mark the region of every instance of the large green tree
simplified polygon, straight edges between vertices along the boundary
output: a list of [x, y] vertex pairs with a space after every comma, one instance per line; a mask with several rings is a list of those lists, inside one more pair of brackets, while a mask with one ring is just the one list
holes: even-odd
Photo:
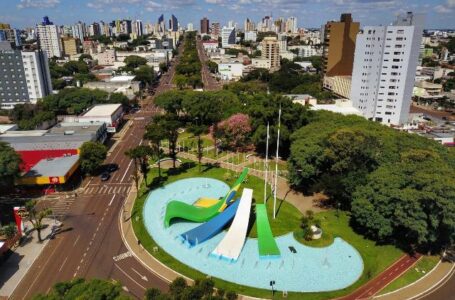
[[48, 216], [52, 214], [52, 210], [50, 208], [40, 209], [37, 206], [37, 200], [31, 200], [27, 202], [25, 206], [28, 213], [28, 218], [31, 223], [33, 227], [37, 232], [37, 236], [40, 243], [41, 242], [43, 241], [41, 234], [41, 231], [45, 228], [45, 224], [43, 224], [43, 219]]
[[368, 236], [380, 241], [393, 241], [402, 245], [411, 245], [414, 249], [423, 250], [439, 250], [454, 244], [455, 238], [455, 174], [454, 169], [450, 167], [434, 152], [423, 150], [410, 150], [403, 154], [400, 162], [382, 166], [368, 176], [368, 184], [360, 185], [353, 194], [352, 212], [355, 221]]
[[136, 55], [129, 55], [131, 56], [127, 56], [124, 60], [124, 62], [127, 68], [135, 69], [140, 66], [146, 65], [147, 63], [147, 59], [144, 58]]
[[101, 166], [107, 155], [107, 148], [102, 144], [98, 142], [94, 142], [88, 141], [90, 142], [85, 142], [82, 146], [80, 150], [80, 162], [81, 168], [84, 173], [93, 174]]
[[20, 165], [22, 161], [20, 156], [11, 146], [4, 142], [0, 141], [0, 186], [3, 189], [11, 189], [14, 183], [14, 179], [18, 177], [20, 172]]
[[149, 141], [154, 153], [155, 153], [157, 159], [158, 171], [158, 176], [160, 180], [161, 178], [161, 164], [162, 154], [161, 143], [166, 137], [166, 131], [162, 124], [157, 121], [153, 119], [151, 123], [147, 125], [145, 135], [144, 133], [144, 138]]
[[139, 189], [138, 183], [139, 176], [138, 171], [140, 170], [144, 178], [146, 186], [147, 184], [148, 161], [149, 157], [154, 155], [155, 153], [151, 147], [146, 145], [139, 145], [126, 151], [125, 153], [129, 158], [133, 160], [134, 164], [135, 172], [134, 178], [135, 178], [136, 189]]

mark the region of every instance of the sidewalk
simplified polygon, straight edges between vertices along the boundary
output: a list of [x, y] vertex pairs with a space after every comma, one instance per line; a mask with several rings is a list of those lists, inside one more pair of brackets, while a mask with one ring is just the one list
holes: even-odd
[[450, 262], [445, 261], [443, 262], [439, 262], [437, 266], [423, 277], [413, 283], [395, 291], [383, 295], [375, 296], [374, 299], [386, 300], [405, 299], [413, 299], [427, 292], [433, 288], [447, 278], [451, 276], [455, 276], [455, 264]]
[[[39, 256], [49, 240], [46, 238], [50, 233], [53, 220], [45, 218], [44, 223], [50, 225], [41, 232], [44, 241], [42, 243], [38, 243], [37, 233], [30, 229], [27, 231], [28, 235], [24, 236], [20, 246], [16, 248], [4, 262], [0, 264], [0, 269], [2, 270], [0, 273], [0, 300], [3, 297], [9, 297], [22, 279], [38, 256]], [[31, 228], [31, 224], [27, 221], [27, 225]]]

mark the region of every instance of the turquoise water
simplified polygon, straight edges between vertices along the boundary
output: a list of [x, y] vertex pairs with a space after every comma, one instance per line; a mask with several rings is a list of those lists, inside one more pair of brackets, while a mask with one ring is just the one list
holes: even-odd
[[[179, 238], [180, 234], [199, 225], [198, 223], [182, 222], [175, 223], [169, 228], [164, 228], [164, 216], [167, 203], [172, 200], [177, 200], [192, 204], [201, 196], [216, 198], [222, 197], [228, 192], [229, 188], [226, 184], [218, 180], [207, 178], [191, 178], [180, 180], [150, 192], [146, 201], [143, 211], [146, 229], [160, 247], [179, 261], [203, 273], [228, 281], [247, 286], [266, 289], [270, 289], [269, 282], [275, 280], [275, 289], [283, 291], [308, 292], [315, 292], [336, 290], [344, 288], [355, 282], [363, 272], [363, 262], [357, 250], [340, 238], [336, 238], [333, 244], [325, 248], [314, 248], [305, 246], [295, 240], [291, 233], [276, 238], [281, 252], [280, 259], [264, 260], [259, 259], [257, 240], [249, 237], [236, 264], [214, 258], [210, 254], [226, 233], [221, 232], [208, 241], [189, 249]], [[293, 246], [298, 253], [294, 254], [289, 251], [289, 246]]]

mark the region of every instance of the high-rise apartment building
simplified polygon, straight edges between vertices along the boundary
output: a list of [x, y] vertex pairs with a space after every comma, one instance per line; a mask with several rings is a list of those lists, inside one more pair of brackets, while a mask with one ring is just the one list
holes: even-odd
[[359, 31], [360, 26], [359, 22], [353, 22], [351, 14], [342, 14], [339, 22], [333, 21], [327, 22], [324, 28], [323, 56], [324, 72], [324, 76], [350, 76], [352, 73], [356, 36]]
[[72, 37], [63, 37], [62, 40], [63, 51], [65, 55], [69, 56], [77, 54], [79, 51], [79, 47], [80, 43], [79, 40]]
[[236, 32], [234, 27], [223, 27], [221, 32], [222, 44], [222, 48], [229, 48], [233, 45], [235, 44], [236, 38]]
[[187, 26], [187, 31], [194, 31], [194, 27], [193, 23], [188, 23]]
[[43, 50], [45, 50], [49, 58], [56, 57], [62, 57], [62, 48], [60, 36], [59, 32], [58, 27], [49, 21], [48, 17], [44, 17], [44, 21], [36, 26], [37, 34], [39, 43], [39, 47]]
[[263, 60], [264, 59], [266, 59], [270, 61], [270, 69], [272, 72], [278, 70], [280, 67], [280, 54], [279, 43], [276, 37], [265, 37], [261, 43], [262, 48], [261, 52]]
[[286, 22], [286, 26], [285, 30], [286, 32], [294, 34], [297, 33], [298, 29], [297, 18], [295, 17], [289, 17]]
[[158, 19], [157, 26], [158, 24], [157, 32], [160, 33], [164, 33], [166, 29], [165, 26], [164, 16], [162, 13]]
[[357, 39], [355, 53], [354, 68], [352, 76], [351, 99], [354, 106], [359, 109], [366, 118], [386, 124], [399, 125], [407, 123], [415, 77], [424, 22], [424, 17], [408, 12], [407, 14], [398, 16], [395, 22], [389, 26], [367, 26], [358, 34]]
[[136, 36], [137, 37], [142, 36], [144, 34], [143, 29], [143, 24], [141, 20], [134, 20], [136, 21], [132, 21], [132, 34]]
[[0, 108], [10, 109], [15, 105], [21, 103], [36, 103], [37, 100], [44, 97], [52, 92], [52, 88], [47, 56], [44, 52], [40, 50], [32, 52], [23, 52], [9, 48], [9, 49], [0, 50]]
[[211, 35], [215, 38], [219, 37], [221, 33], [221, 27], [219, 22], [213, 22], [211, 26]]
[[[0, 29], [0, 42], [3, 41], [8, 41], [8, 42], [13, 44], [17, 47], [21, 46], [22, 44], [20, 35], [20, 31], [18, 29], [4, 28], [5, 29]], [[10, 25], [8, 24], [3, 24], [6, 25]]]
[[89, 26], [88, 35], [91, 36], [97, 36], [101, 34], [101, 28], [99, 23], [94, 22]]
[[85, 23], [79, 21], [79, 22], [72, 26], [72, 33], [73, 37], [78, 39], [82, 42], [87, 35], [87, 32]]
[[177, 32], [178, 30], [178, 21], [176, 17], [172, 14], [170, 19], [169, 22], [169, 30], [173, 32]]
[[255, 23], [253, 22], [248, 18], [245, 20], [244, 27], [244, 31], [246, 32], [250, 31], [254, 31], [255, 29]]
[[200, 33], [203, 34], [209, 34], [210, 23], [208, 19], [205, 16], [202, 20], [201, 18], [200, 25]]

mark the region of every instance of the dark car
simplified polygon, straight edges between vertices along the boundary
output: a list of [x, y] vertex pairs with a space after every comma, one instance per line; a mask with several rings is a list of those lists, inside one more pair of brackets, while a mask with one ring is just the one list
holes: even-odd
[[111, 173], [117, 171], [119, 168], [118, 164], [112, 163], [113, 164], [108, 164], [104, 166], [105, 171]]
[[108, 172], [103, 172], [100, 176], [101, 181], [107, 181], [110, 177], [110, 173]]

